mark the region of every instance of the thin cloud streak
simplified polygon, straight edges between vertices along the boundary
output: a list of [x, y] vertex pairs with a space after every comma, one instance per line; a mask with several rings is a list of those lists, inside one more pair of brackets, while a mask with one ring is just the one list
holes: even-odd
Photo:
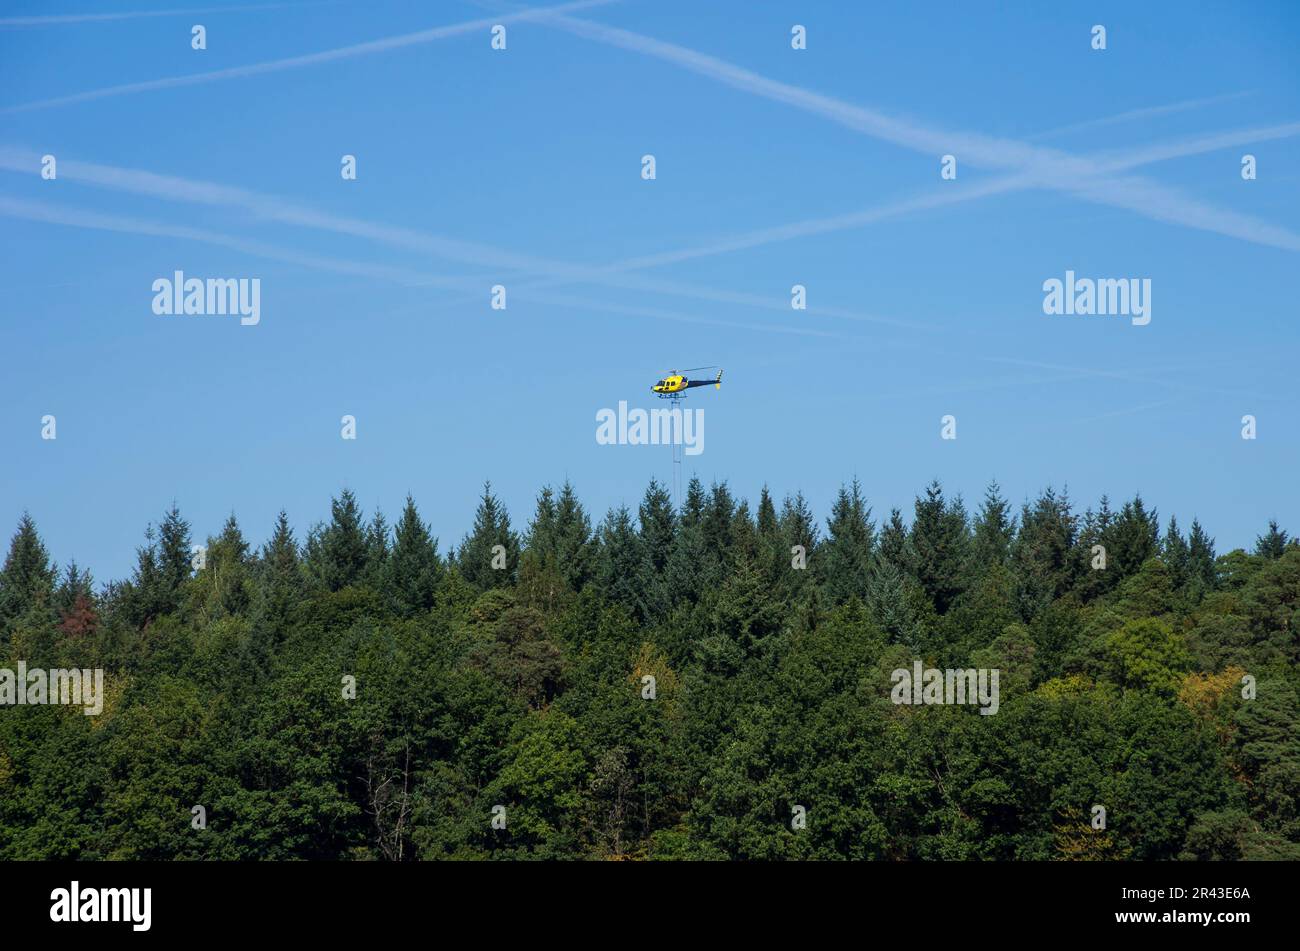
[[557, 14], [542, 19], [582, 37], [664, 60], [750, 94], [791, 105], [877, 139], [934, 156], [953, 153], [969, 164], [1000, 169], [1020, 169], [1040, 186], [1073, 193], [1088, 200], [1131, 210], [1147, 217], [1292, 251], [1300, 250], [1300, 235], [1239, 214], [1228, 225], [1220, 227], [1217, 219], [1221, 212], [1168, 187], [1149, 201], [1143, 196], [1140, 180], [1113, 183], [1101, 177], [1106, 170], [1091, 159], [1078, 157], [1063, 151], [985, 135], [935, 129], [768, 78], [718, 58], [688, 48], [618, 28]]
[[[66, 159], [59, 162], [60, 179], [167, 200], [241, 209], [258, 219], [341, 234], [485, 268], [538, 274], [550, 280], [535, 282], [534, 286], [587, 283], [711, 301], [786, 311], [790, 308], [759, 295], [728, 292], [679, 283], [650, 280], [528, 255], [522, 255], [485, 245], [333, 215], [240, 188]], [[0, 169], [26, 174], [39, 167], [41, 157], [34, 152], [0, 146]], [[847, 319], [916, 329], [913, 322], [836, 309], [833, 315]]]
[[[917, 212], [945, 207], [981, 198], [1043, 187], [1034, 173], [1021, 173], [1002, 176], [976, 185], [949, 183], [953, 186], [843, 215], [798, 221], [719, 238], [711, 242], [664, 252], [630, 257], [591, 270], [605, 284], [609, 275], [700, 259], [779, 242], [857, 228]], [[1300, 122], [1282, 125], [1209, 134], [1175, 142], [1149, 146], [1124, 154], [1109, 153], [1100, 159], [1100, 170], [1110, 174], [1162, 161], [1191, 156], [1247, 144], [1300, 134]], [[1233, 223], [1238, 230], [1252, 225], [1286, 247], [1295, 236], [1288, 232], [1266, 232], [1274, 226], [1241, 215], [1247, 220]], [[1230, 214], [1200, 206], [1196, 224], [1212, 224], [1210, 214], [1222, 216], [1221, 226], [1228, 229]], [[557, 278], [523, 285], [529, 289], [568, 283]], [[1115, 193], [1104, 198], [1104, 203], [1121, 204], [1121, 197]]]
[[1106, 413], [1077, 419], [1070, 421], [1070, 425], [1077, 425], [1130, 415], [1176, 404], [1182, 401], [1171, 399], [1121, 409]]
[[1255, 95], [1254, 90], [1181, 101], [1159, 106], [1138, 108], [1110, 116], [1063, 126], [1035, 134], [1029, 137], [1030, 141], [1128, 122], [1153, 118], [1206, 107]]
[[487, 29], [496, 24], [537, 19], [562, 12], [606, 5], [616, 0], [578, 0], [555, 7], [521, 10], [510, 14], [464, 22], [313, 53], [207, 72], [118, 85], [55, 98], [0, 108], [0, 114], [12, 114], [130, 94], [264, 74], [379, 53]]
[[[628, 272], [665, 266], [778, 242], [846, 230], [975, 199], [1037, 187], [1037, 177], [1031, 173], [1012, 174], [974, 185], [965, 183], [843, 215], [799, 221], [725, 237], [702, 245], [632, 257], [601, 266], [576, 266], [563, 261], [518, 254], [486, 245], [325, 213], [243, 188], [67, 159], [60, 162], [60, 176], [66, 180], [167, 200], [221, 207], [237, 207], [261, 220], [333, 232], [490, 269], [505, 269], [542, 275], [542, 279], [511, 287], [516, 292], [581, 283], [784, 311], [789, 303], [763, 296], [716, 290], [679, 282], [647, 281], [628, 276]], [[1300, 134], [1300, 122], [1282, 125], [1209, 134], [1165, 144], [1147, 146], [1126, 154], [1109, 153], [1097, 159], [1098, 167], [1110, 174], [1152, 163], [1250, 143]], [[808, 314], [922, 330], [936, 329], [931, 325], [830, 307], [809, 305]], [[22, 174], [40, 167], [39, 153], [0, 146], [0, 168]], [[1199, 206], [1197, 224], [1218, 215], [1220, 227], [1241, 230], [1262, 226], [1245, 216], [1226, 215], [1206, 206]], [[1175, 202], [1164, 213], [1187, 217], [1188, 205]], [[1096, 200], [1125, 206], [1118, 194], [1110, 193]], [[1137, 187], [1142, 194], [1158, 194], [1145, 182]], [[1272, 237], [1286, 243], [1292, 235], [1282, 230]], [[473, 303], [469, 296], [447, 306]], [[447, 286], [443, 277], [433, 279], [440, 286]]]
[[0, 18], [0, 27], [25, 26], [50, 26], [126, 20], [132, 19], [217, 13], [257, 11], [291, 7], [318, 6], [322, 3], [282, 3], [258, 4], [148, 11], [132, 11], [108, 13], [21, 16]]
[[552, 306], [569, 307], [606, 313], [618, 313], [632, 316], [710, 326], [836, 339], [861, 340], [865, 338], [797, 326], [748, 323], [687, 315], [678, 312], [646, 307], [613, 304], [567, 295], [540, 295], [532, 294], [525, 298]]
[[472, 284], [472, 278], [438, 276], [397, 268], [305, 254], [268, 244], [218, 232], [157, 222], [131, 217], [108, 215], [82, 209], [12, 198], [0, 195], [0, 215], [24, 220], [96, 230], [201, 242], [225, 247], [251, 255], [317, 269], [364, 276], [410, 286], [418, 284], [463, 289]]

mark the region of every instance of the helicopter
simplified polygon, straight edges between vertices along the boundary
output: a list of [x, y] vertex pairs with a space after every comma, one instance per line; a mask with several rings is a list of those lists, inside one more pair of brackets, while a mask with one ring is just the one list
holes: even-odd
[[[675, 400], [684, 398], [689, 388], [705, 386], [712, 384], [719, 389], [722, 375], [722, 371], [719, 367], [716, 378], [712, 380], [691, 380], [676, 370], [672, 370], [652, 387], [652, 391], [662, 399], [671, 399]], [[694, 370], [712, 369], [716, 367], [696, 367], [683, 372], [688, 373]]]

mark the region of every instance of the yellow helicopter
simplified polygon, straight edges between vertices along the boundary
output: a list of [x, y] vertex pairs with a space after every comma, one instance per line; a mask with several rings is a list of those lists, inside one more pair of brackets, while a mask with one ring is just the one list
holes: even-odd
[[[660, 380], [651, 388], [661, 399], [681, 399], [685, 397], [686, 391], [690, 388], [712, 385], [719, 389], [723, 370], [719, 368], [716, 378], [712, 380], [691, 380], [676, 370], [671, 370], [667, 376]], [[685, 373], [695, 370], [712, 369], [716, 367], [698, 367], [688, 369]]]

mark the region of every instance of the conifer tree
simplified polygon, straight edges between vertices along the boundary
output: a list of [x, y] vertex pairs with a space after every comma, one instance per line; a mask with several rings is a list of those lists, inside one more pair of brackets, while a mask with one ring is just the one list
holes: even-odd
[[703, 524], [703, 533], [706, 550], [712, 562], [723, 566], [731, 551], [733, 540], [732, 530], [735, 513], [735, 502], [725, 481], [712, 485], [704, 513]]
[[760, 538], [776, 540], [778, 531], [778, 520], [774, 504], [767, 486], [762, 487], [757, 518], [757, 528]]
[[409, 616], [424, 613], [433, 607], [443, 571], [443, 567], [437, 551], [437, 542], [421, 519], [412, 497], [408, 493], [402, 515], [395, 530], [395, 538], [390, 561], [391, 592], [399, 613]]
[[1193, 519], [1188, 539], [1188, 573], [1191, 584], [1202, 593], [1213, 590], [1216, 584], [1216, 574], [1214, 540], [1207, 535], [1197, 519]]
[[[815, 517], [801, 491], [792, 496], [785, 496], [778, 522], [781, 544], [777, 562], [779, 569], [776, 586], [777, 595], [790, 599], [801, 599], [815, 594], [815, 582], [814, 573], [820, 557], [820, 543], [819, 530]], [[794, 551], [797, 545], [803, 550], [803, 569], [794, 569]]]
[[253, 593], [247, 545], [233, 512], [223, 526], [222, 533], [215, 539], [209, 539], [203, 567], [195, 579], [195, 588], [199, 606], [208, 620], [244, 613], [252, 601]]
[[732, 540], [733, 561], [738, 564], [743, 564], [752, 567], [760, 566], [763, 562], [756, 527], [750, 512], [747, 500], [741, 500], [735, 510], [730, 529]]
[[1067, 494], [1058, 496], [1050, 486], [1041, 494], [1032, 507], [1027, 502], [1022, 508], [1019, 531], [1012, 549], [1012, 563], [1017, 579], [1017, 601], [1022, 617], [1029, 620], [1068, 589], [1071, 581], [1071, 551], [1076, 541], [1077, 521], [1071, 510]]
[[1288, 544], [1292, 544], [1286, 531], [1280, 529], [1277, 521], [1270, 519], [1267, 532], [1263, 535], [1257, 536], [1254, 553], [1259, 556], [1271, 560], [1278, 559], [1284, 554]]
[[647, 617], [657, 620], [666, 615], [670, 607], [667, 577], [667, 570], [676, 542], [677, 520], [668, 491], [652, 478], [640, 504], [638, 512], [639, 536], [643, 553], [642, 576], [639, 587], [642, 591]]
[[330, 592], [361, 583], [364, 576], [370, 552], [370, 546], [361, 510], [351, 489], [345, 489], [331, 503], [331, 522], [327, 527], [314, 531], [309, 539], [308, 556], [309, 567], [317, 582]]
[[642, 539], [635, 530], [630, 512], [626, 506], [620, 506], [608, 513], [600, 528], [599, 554], [595, 570], [596, 581], [612, 602], [622, 605], [636, 621], [641, 622], [647, 617], [646, 593], [643, 586], [647, 575], [645, 570], [647, 558]]
[[698, 476], [692, 476], [688, 483], [685, 500], [683, 502], [679, 519], [679, 523], [683, 528], [701, 523], [704, 517], [706, 502], [703, 486]]
[[911, 571], [913, 558], [907, 530], [898, 508], [893, 508], [881, 532], [879, 547], [879, 558], [889, 564], [899, 572], [905, 574]]
[[652, 478], [639, 507], [639, 520], [640, 536], [653, 569], [657, 572], [662, 572], [666, 566], [671, 552], [676, 525], [676, 516], [673, 510], [669, 493]]
[[190, 530], [190, 524], [182, 518], [174, 501], [171, 508], [166, 512], [158, 530], [157, 563], [159, 578], [159, 595], [162, 612], [173, 612], [179, 608], [184, 594], [183, 588], [193, 572]]
[[169, 605], [162, 574], [159, 563], [157, 537], [154, 527], [150, 523], [145, 530], [145, 543], [137, 548], [136, 565], [130, 579], [121, 585], [112, 586], [109, 599], [110, 611], [119, 612], [127, 624], [136, 628], [144, 628], [155, 619], [172, 609]]
[[580, 591], [591, 578], [594, 568], [595, 550], [593, 545], [591, 522], [571, 483], [566, 479], [556, 503], [554, 535], [552, 550], [561, 575], [571, 590]]
[[1176, 517], [1171, 516], [1161, 549], [1161, 557], [1169, 571], [1171, 583], [1175, 590], [1180, 590], [1186, 585], [1189, 579], [1190, 552], [1188, 544], [1178, 528]]
[[874, 543], [874, 525], [871, 520], [871, 511], [862, 494], [860, 483], [855, 476], [849, 487], [841, 486], [830, 516], [827, 521], [828, 536], [821, 548], [817, 562], [818, 577], [832, 604], [842, 604], [854, 597], [865, 602], [869, 585]]
[[90, 572], [81, 570], [74, 559], [69, 564], [61, 577], [55, 596], [55, 606], [60, 615], [66, 615], [80, 599], [85, 599], [93, 604], [95, 598], [93, 577]]
[[1006, 565], [1009, 561], [1012, 542], [1015, 534], [1015, 517], [1010, 515], [1010, 506], [1001, 493], [999, 484], [994, 479], [986, 488], [983, 503], [974, 521], [971, 551], [977, 574], [981, 574], [996, 565]]
[[82, 572], [74, 559], [66, 569], [53, 600], [59, 617], [59, 630], [65, 637], [76, 639], [85, 638], [94, 632], [98, 625], [98, 612], [93, 580], [89, 572]]
[[968, 533], [965, 512], [959, 498], [950, 505], [944, 500], [941, 486], [936, 479], [928, 486], [924, 497], [917, 496], [910, 540], [914, 558], [914, 574], [939, 614], [945, 613], [963, 589], [963, 575], [967, 559]]
[[788, 549], [783, 546], [778, 515], [768, 488], [765, 484], [761, 491], [756, 521], [757, 539], [760, 553], [759, 558], [762, 573], [765, 580], [769, 585], [775, 585], [790, 565], [790, 557]]
[[259, 579], [257, 602], [255, 613], [254, 655], [263, 665], [268, 662], [271, 654], [287, 632], [292, 611], [307, 592], [307, 580], [299, 551], [286, 512], [282, 509], [278, 514], [271, 538], [265, 545], [258, 565]]
[[1107, 547], [1109, 565], [1114, 569], [1119, 580], [1136, 574], [1146, 560], [1159, 554], [1159, 523], [1156, 511], [1148, 512], [1140, 494], [1130, 502], [1126, 502], [1107, 533], [1108, 542]]
[[382, 511], [377, 510], [366, 530], [366, 565], [363, 574], [363, 583], [383, 596], [388, 593], [389, 562], [391, 554], [391, 531]]
[[29, 514], [24, 513], [12, 538], [0, 575], [0, 635], [16, 619], [28, 611], [38, 607], [52, 607], [56, 569], [51, 565], [48, 553]]
[[[519, 537], [511, 530], [509, 516], [498, 498], [492, 494], [490, 482], [485, 482], [483, 493], [476, 511], [473, 529], [464, 539], [457, 553], [457, 565], [463, 578], [481, 592], [494, 587], [506, 587], [513, 582], [518, 567]], [[498, 545], [502, 547], [504, 559], [503, 568], [494, 568], [493, 561], [501, 562], [493, 548]]]
[[524, 553], [533, 553], [540, 559], [544, 559], [555, 552], [556, 520], [556, 505], [553, 489], [548, 485], [542, 488], [538, 496], [534, 516], [524, 533], [522, 544]]

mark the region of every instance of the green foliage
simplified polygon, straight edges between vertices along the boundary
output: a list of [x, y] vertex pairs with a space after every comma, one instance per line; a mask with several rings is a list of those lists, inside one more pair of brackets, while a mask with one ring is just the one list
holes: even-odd
[[[283, 511], [264, 546], [252, 548], [232, 514], [193, 564], [189, 526], [174, 505], [147, 532], [130, 579], [98, 587], [74, 562], [59, 573], [29, 516], [21, 519], [0, 572], [0, 668], [37, 664], [105, 669], [104, 710], [93, 718], [65, 705], [0, 706], [0, 859], [514, 859], [1217, 860], [1300, 859], [1300, 548], [1274, 523], [1251, 551], [1219, 555], [1199, 522], [1160, 524], [1141, 498], [1075, 515], [1068, 497], [1048, 490], [1013, 513], [994, 482], [973, 517], [936, 482], [917, 497], [910, 525], [896, 508], [877, 526], [859, 482], [843, 486], [822, 529], [801, 494], [775, 501], [765, 487], [754, 510], [725, 484], [690, 481], [680, 507], [653, 481], [636, 507], [616, 506], [595, 526], [570, 485], [542, 490], [522, 538], [487, 485], [468, 536], [446, 559], [410, 497], [395, 524], [365, 514], [346, 489], [300, 547]], [[891, 704], [891, 673], [919, 661], [930, 667], [998, 669], [999, 710]], [[1090, 824], [1096, 805], [1106, 808], [1106, 829]]]

